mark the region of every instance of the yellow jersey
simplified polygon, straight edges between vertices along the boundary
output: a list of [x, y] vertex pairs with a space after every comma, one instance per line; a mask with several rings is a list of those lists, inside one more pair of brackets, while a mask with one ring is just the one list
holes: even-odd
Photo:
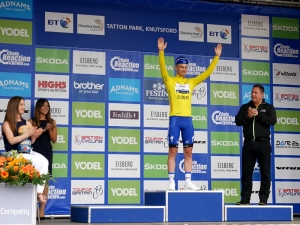
[[185, 78], [177, 74], [175, 77], [171, 77], [168, 73], [165, 64], [164, 51], [159, 51], [159, 61], [162, 78], [166, 86], [170, 104], [170, 116], [191, 116], [191, 108], [192, 94], [194, 87], [203, 81], [208, 78], [215, 68], [219, 60], [219, 56], [215, 56], [213, 60], [205, 72], [202, 73], [193, 78]]

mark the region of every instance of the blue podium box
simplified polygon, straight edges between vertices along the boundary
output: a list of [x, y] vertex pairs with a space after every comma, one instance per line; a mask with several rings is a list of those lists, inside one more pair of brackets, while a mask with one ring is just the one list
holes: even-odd
[[76, 206], [71, 206], [71, 212], [70, 219], [72, 222], [93, 223], [148, 223], [165, 222], [165, 207], [159, 206], [127, 206], [123, 205], [119, 206], [100, 206], [78, 205], [80, 206], [74, 205]]
[[225, 221], [233, 222], [234, 221], [292, 221], [293, 219], [293, 206], [289, 206], [269, 205], [264, 206], [254, 205], [242, 206], [226, 205], [225, 208]]
[[145, 194], [145, 205], [160, 206], [165, 204], [166, 208], [166, 222], [219, 222], [224, 221], [224, 195], [222, 191], [146, 191]]

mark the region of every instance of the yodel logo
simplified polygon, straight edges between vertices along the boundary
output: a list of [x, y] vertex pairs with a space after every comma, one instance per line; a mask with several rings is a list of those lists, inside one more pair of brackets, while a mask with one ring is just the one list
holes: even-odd
[[213, 91], [214, 97], [217, 98], [223, 98], [228, 99], [226, 98], [232, 99], [236, 99], [236, 97], [235, 92], [231, 91]]
[[112, 194], [114, 196], [138, 196], [137, 193], [137, 192], [135, 188], [111, 188]]
[[31, 37], [28, 34], [28, 30], [26, 29], [9, 28], [0, 27], [0, 30], [3, 36], [9, 36], [20, 37], [18, 36], [23, 37]]
[[76, 117], [87, 118], [102, 118], [101, 113], [101, 111], [99, 110], [76, 110], [75, 109]]
[[213, 190], [218, 191], [223, 191], [225, 196], [239, 196], [237, 192], [237, 189], [233, 188], [216, 188]]
[[278, 124], [289, 125], [299, 125], [298, 120], [298, 118], [281, 117], [277, 117], [277, 122]]
[[118, 144], [133, 145], [137, 145], [138, 143], [136, 139], [136, 137], [127, 137], [115, 136], [110, 137], [112, 138], [113, 144]]
[[101, 162], [74, 162], [76, 169], [79, 170], [79, 169], [82, 170], [102, 170], [100, 163]]

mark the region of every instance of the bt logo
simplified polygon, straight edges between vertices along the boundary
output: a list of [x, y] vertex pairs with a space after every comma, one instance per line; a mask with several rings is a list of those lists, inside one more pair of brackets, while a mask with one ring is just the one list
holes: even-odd
[[227, 39], [228, 34], [229, 36], [229, 31], [227, 29], [223, 29], [219, 32], [214, 31], [210, 31], [210, 36], [214, 36], [218, 37], [219, 36], [223, 39]]
[[69, 28], [68, 26], [71, 22], [71, 21], [68, 17], [64, 17], [60, 20], [48, 20], [48, 25], [56, 25], [60, 24], [62, 28]]

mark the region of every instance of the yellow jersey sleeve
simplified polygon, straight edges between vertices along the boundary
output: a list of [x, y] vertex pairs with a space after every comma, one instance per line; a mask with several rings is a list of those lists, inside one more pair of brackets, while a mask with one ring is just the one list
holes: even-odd
[[162, 77], [163, 80], [166, 85], [170, 79], [170, 77], [167, 71], [165, 64], [164, 51], [159, 51], [159, 61], [160, 69]]

